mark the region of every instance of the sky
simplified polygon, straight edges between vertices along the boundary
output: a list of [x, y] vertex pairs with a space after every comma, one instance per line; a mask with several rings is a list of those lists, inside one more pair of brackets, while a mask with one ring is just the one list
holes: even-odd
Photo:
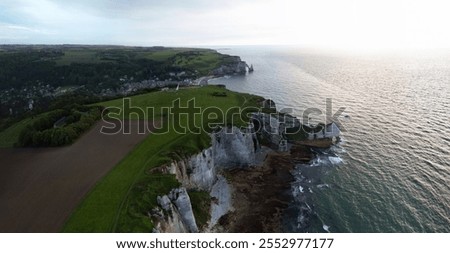
[[149, 46], [159, 45], [166, 46], [239, 45], [296, 45], [312, 47], [339, 48], [450, 48], [449, 16], [450, 4], [443, 0], [250, 0], [193, 0], [189, 1], [163, 0], [82, 0], [78, 1], [66, 0], [0, 0], [0, 44], [107, 44]]

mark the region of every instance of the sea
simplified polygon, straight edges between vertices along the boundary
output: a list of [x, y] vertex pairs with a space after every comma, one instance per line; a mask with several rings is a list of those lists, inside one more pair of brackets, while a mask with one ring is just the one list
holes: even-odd
[[299, 118], [312, 107], [324, 113], [314, 115], [316, 120], [325, 119], [328, 99], [333, 114], [341, 108], [343, 112], [335, 119], [339, 120], [342, 129], [340, 142], [328, 150], [315, 150], [316, 156], [310, 164], [298, 164], [293, 172], [295, 179], [291, 186], [294, 200], [284, 218], [286, 232], [450, 232], [450, 51], [440, 50], [431, 51], [361, 52], [325, 50], [297, 47], [237, 46], [216, 48], [219, 52], [239, 56], [254, 67], [254, 72], [243, 76], [227, 76], [211, 80], [210, 83], [224, 84], [231, 90], [259, 95], [274, 100], [278, 110], [286, 109]]

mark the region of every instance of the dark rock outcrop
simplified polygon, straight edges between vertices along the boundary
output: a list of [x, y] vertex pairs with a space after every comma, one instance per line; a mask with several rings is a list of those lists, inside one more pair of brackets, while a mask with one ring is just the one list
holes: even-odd
[[290, 191], [290, 184], [294, 179], [291, 173], [294, 166], [288, 154], [284, 153], [273, 153], [268, 155], [263, 166], [256, 166], [245, 169], [239, 168], [226, 172], [226, 176], [229, 180], [234, 189], [233, 198], [233, 206], [235, 210], [226, 216], [226, 221], [222, 219], [219, 222], [227, 232], [273, 232], [282, 232], [282, 215], [291, 200]]

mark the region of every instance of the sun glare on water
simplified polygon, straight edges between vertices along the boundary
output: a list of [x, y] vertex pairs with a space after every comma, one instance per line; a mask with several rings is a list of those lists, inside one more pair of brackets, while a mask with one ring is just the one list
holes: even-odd
[[252, 4], [241, 5], [234, 10], [234, 16], [239, 17], [240, 29], [246, 29], [256, 39], [251, 41], [247, 38], [243, 38], [238, 44], [292, 44], [319, 47], [347, 49], [395, 49], [399, 48], [410, 49], [446, 48], [450, 47], [450, 33], [446, 32], [450, 17], [446, 11], [450, 9], [449, 2], [432, 0], [428, 1], [423, 0], [403, 1], [396, 0], [362, 1], [345, 0], [341, 1], [326, 0], [312, 1], [287, 1], [264, 1], [256, 6]]

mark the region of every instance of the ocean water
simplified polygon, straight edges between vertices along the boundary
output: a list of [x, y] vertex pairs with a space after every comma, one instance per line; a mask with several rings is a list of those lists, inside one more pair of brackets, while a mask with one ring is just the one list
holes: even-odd
[[[223, 53], [238, 55], [254, 67], [256, 72], [243, 76], [222, 77], [212, 82], [225, 84], [232, 90], [256, 94], [273, 99], [277, 105], [277, 109], [292, 108], [295, 116], [301, 116], [305, 109], [313, 107], [325, 111], [326, 98], [331, 98], [334, 112], [340, 107], [345, 107], [344, 116], [339, 118], [346, 131], [342, 133], [342, 141], [330, 150], [318, 153], [317, 158], [311, 165], [298, 165], [294, 173], [298, 181], [291, 186], [299, 205], [308, 205], [293, 210], [288, 222], [291, 226], [290, 231], [300, 231], [303, 220], [308, 219], [307, 232], [324, 232], [325, 228], [332, 232], [450, 232], [450, 51], [406, 53], [359, 54], [280, 47], [235, 47], [217, 49]], [[320, 174], [320, 180], [305, 181], [305, 174]], [[303, 217], [301, 210], [312, 209], [310, 217]]]

